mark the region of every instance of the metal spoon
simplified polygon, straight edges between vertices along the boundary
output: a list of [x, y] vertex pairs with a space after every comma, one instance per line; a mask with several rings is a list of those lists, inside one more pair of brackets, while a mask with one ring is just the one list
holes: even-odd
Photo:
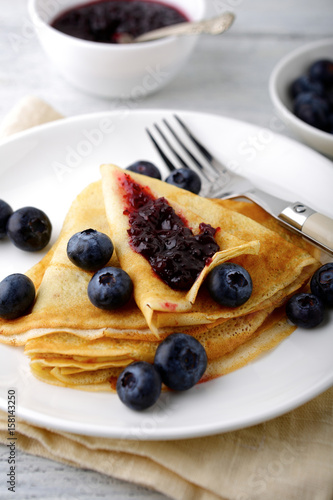
[[131, 35], [127, 33], [119, 34], [118, 39], [118, 43], [134, 43], [150, 41], [170, 36], [196, 35], [203, 34], [210, 34], [215, 35], [220, 34], [227, 30], [232, 24], [235, 18], [234, 14], [227, 12], [214, 18], [193, 22], [186, 22], [160, 28], [143, 34], [135, 38]]

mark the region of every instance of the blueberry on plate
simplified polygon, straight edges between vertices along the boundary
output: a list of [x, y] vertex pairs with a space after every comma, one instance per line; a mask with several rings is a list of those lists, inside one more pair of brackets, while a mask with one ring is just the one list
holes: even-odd
[[230, 263], [224, 263], [215, 267], [208, 275], [206, 279], [207, 288], [212, 298], [221, 305], [229, 307], [237, 307], [245, 303], [250, 297], [252, 293], [253, 286], [251, 277], [247, 270], [238, 264]]
[[187, 390], [194, 386], [201, 378], [205, 371], [207, 366], [207, 357], [206, 352], [201, 343], [192, 336], [182, 333], [173, 333], [168, 336], [158, 347], [155, 354], [154, 365], [161, 375], [162, 381], [168, 388], [178, 391], [182, 391]]
[[333, 84], [333, 60], [322, 59], [316, 61], [310, 66], [309, 71], [309, 77], [313, 80], [318, 81], [328, 86]]
[[319, 81], [314, 81], [310, 79], [308, 75], [302, 75], [292, 82], [290, 89], [290, 91], [292, 98], [296, 98], [300, 93], [308, 92], [312, 92], [318, 95], [323, 96], [325, 95], [325, 88], [323, 84]]
[[137, 411], [146, 409], [152, 406], [160, 396], [162, 383], [160, 374], [158, 372], [152, 364], [142, 361], [138, 361], [132, 363], [125, 368], [118, 377], [116, 387], [117, 393], [121, 401], [129, 408]]
[[113, 310], [119, 308], [128, 302], [131, 297], [133, 289], [133, 284], [131, 279], [127, 273], [120, 268], [112, 267], [105, 267], [94, 274], [88, 285], [88, 296], [93, 305], [101, 309], [108, 310]]
[[67, 254], [72, 263], [81, 268], [87, 271], [96, 271], [106, 265], [111, 258], [114, 248], [111, 239], [105, 234], [93, 229], [87, 229], [73, 235], [69, 240], [67, 246]]
[[164, 181], [168, 183], [178, 187], [189, 191], [195, 194], [199, 194], [201, 187], [201, 180], [198, 174], [194, 171], [188, 168], [184, 167], [173, 171]]
[[327, 99], [316, 94], [312, 92], [305, 92], [299, 94], [296, 98], [294, 102], [294, 111], [295, 115], [303, 121], [312, 126], [319, 129], [324, 131], [328, 131], [329, 127], [329, 123], [330, 105]]
[[324, 305], [320, 298], [313, 294], [305, 293], [299, 293], [292, 296], [288, 301], [286, 305], [286, 313], [289, 320], [297, 326], [304, 328], [312, 328], [318, 326], [323, 321], [324, 315]]
[[6, 228], [9, 217], [12, 215], [13, 211], [9, 204], [4, 201], [0, 199], [0, 239], [2, 239], [6, 236], [7, 232]]
[[17, 318], [27, 313], [33, 304], [35, 297], [35, 288], [31, 279], [23, 274], [17, 273], [8, 276], [0, 282], [0, 317], [9, 320]]
[[127, 170], [154, 178], [161, 180], [161, 175], [159, 169], [152, 163], [148, 161], [142, 160], [135, 162], [127, 167], [126, 170]]
[[7, 224], [7, 232], [8, 236], [15, 246], [23, 250], [31, 252], [41, 250], [48, 244], [51, 237], [52, 226], [50, 220], [44, 212], [34, 207], [23, 207], [23, 208], [16, 210], [10, 217]]
[[324, 265], [319, 268], [314, 274], [311, 279], [310, 286], [311, 292], [322, 300], [325, 304], [329, 306], [333, 306], [333, 262]]

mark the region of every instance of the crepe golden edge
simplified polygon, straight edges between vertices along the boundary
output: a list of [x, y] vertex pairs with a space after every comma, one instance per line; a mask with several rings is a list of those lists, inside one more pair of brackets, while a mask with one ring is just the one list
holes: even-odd
[[[281, 311], [274, 311], [260, 326], [248, 335], [246, 342], [242, 339], [221, 355], [209, 357], [206, 371], [201, 380], [203, 382], [222, 376], [244, 367], [259, 356], [274, 348], [294, 331], [295, 327], [289, 324]], [[103, 366], [102, 360], [100, 367], [93, 370], [80, 369], [80, 360], [76, 362], [76, 367], [66, 362], [66, 358], [60, 359], [60, 363], [52, 364], [52, 359], [37, 356], [31, 360], [30, 367], [35, 377], [42, 381], [53, 385], [94, 392], [102, 391], [115, 392], [117, 378], [125, 366], [135, 360], [123, 358], [123, 366]], [[151, 350], [145, 361], [152, 362], [157, 345], [153, 345]]]

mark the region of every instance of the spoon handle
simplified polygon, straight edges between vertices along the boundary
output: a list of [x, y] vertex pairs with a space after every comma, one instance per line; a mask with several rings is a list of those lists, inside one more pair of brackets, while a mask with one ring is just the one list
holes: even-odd
[[210, 34], [214, 35], [221, 34], [229, 28], [233, 22], [235, 17], [234, 14], [228, 12], [219, 16], [206, 20], [194, 22], [189, 22], [181, 23], [151, 31], [140, 36], [134, 39], [133, 42], [142, 42], [149, 41], [170, 36], [195, 35], [204, 34]]

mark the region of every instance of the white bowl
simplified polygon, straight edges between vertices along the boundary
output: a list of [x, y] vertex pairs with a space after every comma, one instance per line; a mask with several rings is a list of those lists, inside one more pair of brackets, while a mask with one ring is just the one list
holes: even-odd
[[269, 81], [269, 92], [274, 106], [279, 116], [293, 133], [306, 144], [320, 152], [333, 157], [333, 134], [328, 133], [312, 127], [295, 116], [292, 111], [292, 102], [289, 93], [290, 84], [298, 77], [307, 72], [311, 64], [317, 60], [324, 58], [333, 59], [333, 38], [327, 39], [308, 44], [300, 48], [295, 50], [283, 58], [274, 68]]
[[[194, 36], [182, 37], [172, 37], [150, 42], [124, 45], [102, 43], [82, 40], [62, 33], [49, 25], [55, 17], [62, 12], [77, 5], [87, 4], [89, 0], [58, 0], [54, 2], [45, 2], [45, 0], [29, 0], [29, 12], [38, 37], [44, 50], [65, 78], [76, 87], [84, 91], [107, 98], [114, 97], [139, 99], [146, 95], [157, 91], [171, 81], [183, 66], [194, 48], [198, 37]], [[190, 20], [199, 20], [204, 17], [206, 6], [205, 0], [166, 0], [169, 4], [179, 8], [187, 15]]]

